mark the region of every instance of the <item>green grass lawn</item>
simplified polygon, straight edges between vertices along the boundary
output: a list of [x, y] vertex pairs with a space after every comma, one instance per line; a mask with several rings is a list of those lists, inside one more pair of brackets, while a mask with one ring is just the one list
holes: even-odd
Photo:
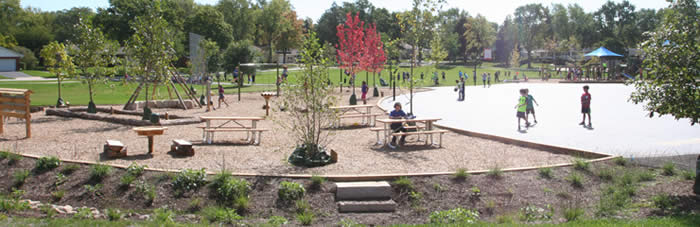
[[56, 78], [56, 76], [46, 71], [32, 70], [24, 70], [20, 71], [31, 76], [47, 78]]
[[13, 78], [8, 77], [1, 75], [0, 75], [0, 79], [15, 79]]

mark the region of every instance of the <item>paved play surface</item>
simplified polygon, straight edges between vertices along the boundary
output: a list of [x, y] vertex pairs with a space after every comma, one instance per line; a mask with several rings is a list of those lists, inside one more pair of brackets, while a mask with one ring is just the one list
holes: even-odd
[[[452, 87], [441, 87], [431, 91], [414, 94], [414, 112], [417, 117], [436, 117], [444, 119], [439, 124], [470, 131], [540, 143], [574, 148], [629, 157], [670, 156], [686, 154], [696, 154], [700, 149], [700, 125], [691, 126], [687, 119], [675, 120], [672, 116], [654, 117], [650, 118], [642, 106], [627, 101], [634, 88], [620, 84], [589, 84], [592, 98], [591, 106], [593, 127], [588, 128], [578, 125], [582, 118], [580, 111], [580, 100], [583, 84], [529, 83], [494, 85], [487, 89], [480, 86], [466, 88], [466, 101], [457, 102], [457, 94]], [[515, 106], [518, 100], [520, 88], [528, 88], [535, 99], [541, 105], [535, 107], [538, 124], [526, 129], [522, 121], [523, 131], [518, 131]], [[408, 94], [396, 97], [404, 106], [405, 112], [409, 111]], [[385, 108], [393, 106], [392, 98], [388, 98], [381, 105]]]

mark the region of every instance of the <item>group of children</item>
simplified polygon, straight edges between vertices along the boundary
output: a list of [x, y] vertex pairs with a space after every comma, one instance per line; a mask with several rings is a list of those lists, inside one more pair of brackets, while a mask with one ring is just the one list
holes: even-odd
[[[529, 116], [531, 113], [536, 124], [537, 122], [533, 104], [539, 105], [532, 95], [530, 95], [528, 89], [520, 89], [520, 97], [518, 103], [515, 107], [517, 110], [518, 126], [518, 130], [521, 131], [521, 119], [525, 120], [526, 127], [530, 127]], [[587, 127], [590, 128], [592, 127], [590, 111], [591, 95], [588, 91], [590, 86], [586, 85], [582, 87], [584, 92], [580, 98], [581, 104], [581, 112], [583, 116], [582, 122], [578, 123], [581, 125], [586, 126], [586, 116], [588, 116], [588, 123]]]

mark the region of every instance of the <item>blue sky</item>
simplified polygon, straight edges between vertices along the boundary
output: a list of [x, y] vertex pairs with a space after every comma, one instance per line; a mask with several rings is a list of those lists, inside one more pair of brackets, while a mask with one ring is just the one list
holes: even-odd
[[[545, 5], [550, 5], [553, 3], [561, 3], [565, 5], [577, 3], [583, 7], [586, 12], [591, 12], [596, 10], [608, 0], [587, 0], [583, 1], [575, 0], [490, 0], [486, 1], [454, 0], [447, 0], [446, 7], [450, 8], [455, 7], [465, 10], [472, 15], [481, 14], [488, 18], [490, 21], [501, 23], [507, 15], [512, 14], [517, 7], [528, 3], [541, 3]], [[87, 7], [96, 8], [109, 6], [109, 0], [21, 0], [22, 7], [30, 6], [36, 8], [46, 11], [51, 11], [67, 9], [74, 7]], [[300, 17], [310, 17], [316, 22], [326, 9], [332, 5], [333, 1], [315, 0], [290, 0], [295, 9]], [[412, 0], [370, 0], [375, 6], [387, 8], [391, 11], [401, 11], [409, 9], [411, 4]], [[665, 0], [630, 0], [638, 9], [645, 8], [650, 8], [657, 9], [666, 7], [668, 5]], [[202, 4], [216, 4], [217, 0], [195, 0], [195, 2]], [[342, 2], [347, 2], [344, 0], [338, 0], [338, 5]], [[613, 0], [616, 2], [621, 2], [621, 0]]]

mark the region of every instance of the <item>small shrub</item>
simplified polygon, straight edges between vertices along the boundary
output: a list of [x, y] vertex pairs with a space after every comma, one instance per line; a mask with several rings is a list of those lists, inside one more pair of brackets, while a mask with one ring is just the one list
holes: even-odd
[[492, 213], [493, 213], [494, 210], [496, 206], [496, 202], [493, 200], [489, 200], [485, 203], [485, 207], [487, 211], [487, 212]]
[[413, 189], [413, 184], [411, 180], [407, 177], [403, 176], [393, 181], [393, 184], [401, 191], [412, 191]]
[[578, 159], [574, 159], [573, 164], [574, 162], [574, 169], [582, 171], [588, 171], [590, 168], [590, 163], [585, 161], [585, 160], [576, 158]]
[[638, 175], [638, 180], [644, 182], [648, 181], [652, 181], [655, 179], [656, 175], [653, 171], [649, 170], [647, 171], [641, 171]]
[[73, 173], [79, 169], [81, 167], [77, 164], [66, 164], [60, 171], [61, 173], [65, 175], [69, 175]]
[[54, 185], [54, 187], [57, 187], [63, 184], [68, 180], [66, 176], [63, 174], [59, 172], [60, 173], [56, 173]]
[[53, 218], [57, 213], [57, 212], [52, 206], [48, 204], [45, 204], [40, 206], [40, 211], [46, 215], [46, 218]]
[[466, 169], [462, 168], [458, 168], [454, 175], [454, 179], [462, 181], [466, 180], [469, 176], [469, 174]]
[[13, 195], [8, 199], [0, 199], [0, 212], [4, 212], [21, 211], [26, 210], [30, 208], [29, 203], [26, 201], [21, 201], [21, 197], [20, 193], [21, 193], [25, 192], [21, 190], [17, 190], [17, 192], [13, 192]]
[[571, 185], [576, 188], [583, 188], [583, 176], [577, 173], [573, 172], [572, 171], [567, 180], [570, 181]]
[[230, 171], [222, 170], [222, 171], [214, 175], [214, 176], [211, 182], [210, 186], [212, 189], [216, 189], [233, 177]]
[[575, 207], [577, 208], [568, 208], [564, 209], [563, 214], [564, 217], [567, 221], [568, 222], [579, 220], [585, 213], [585, 211], [581, 208]]
[[423, 195], [421, 192], [417, 191], [411, 191], [409, 194], [409, 200], [410, 200], [413, 207], [418, 207], [423, 199]]
[[659, 194], [661, 195], [656, 195], [652, 197], [653, 206], [659, 209], [664, 212], [672, 209], [675, 205], [677, 201], [676, 198], [673, 197], [666, 194]]
[[694, 180], [696, 177], [696, 173], [692, 171], [682, 171], [681, 174], [684, 180]]
[[433, 189], [437, 192], [439, 193], [445, 191], [445, 188], [441, 185], [438, 183], [434, 183], [433, 185]]
[[496, 166], [488, 170], [487, 175], [489, 177], [493, 179], [501, 179], [503, 176], [503, 170], [498, 166]]
[[242, 197], [237, 197], [233, 202], [233, 207], [240, 212], [243, 212], [247, 210], [249, 206], [249, 197], [245, 196], [240, 196]]
[[598, 171], [597, 176], [601, 179], [607, 181], [612, 181], [613, 179], [614, 172], [612, 169], [608, 168], [603, 168]]
[[93, 195], [96, 196], [101, 196], [102, 194], [101, 189], [102, 191], [103, 185], [101, 184], [92, 185], [86, 184], [88, 185], [84, 185], [84, 187], [88, 193]]
[[61, 161], [56, 157], [42, 157], [38, 159], [37, 159], [35, 163], [35, 166], [33, 171], [38, 174], [41, 173], [52, 170], [56, 168], [60, 165]]
[[604, 189], [598, 204], [596, 212], [595, 211], [596, 216], [605, 217], [609, 217], [613, 216], [621, 209], [628, 206], [631, 200], [631, 196], [635, 193], [632, 193], [636, 190], [634, 184], [624, 185], [617, 184], [619, 185], [610, 186]]
[[117, 221], [121, 219], [122, 218], [122, 214], [121, 213], [118, 209], [113, 209], [109, 208], [107, 209], [106, 210], [106, 214], [108, 218], [108, 220], [113, 221]]
[[248, 198], [248, 194], [251, 190], [251, 186], [249, 182], [244, 179], [229, 178], [221, 183], [216, 183], [220, 185], [216, 189], [217, 195], [220, 201], [226, 204], [231, 204], [239, 198]]
[[622, 186], [631, 185], [637, 182], [638, 180], [638, 176], [634, 173], [630, 171], [626, 171], [618, 178], [617, 183], [617, 184]]
[[311, 211], [311, 207], [308, 201], [301, 199], [296, 201], [295, 202], [295, 209], [296, 213], [302, 213], [307, 211]]
[[144, 165], [138, 165], [137, 163], [133, 163], [129, 165], [126, 170], [127, 172], [127, 174], [137, 177], [142, 175], [145, 170], [148, 166]]
[[132, 175], [127, 173], [128, 174], [123, 175], [120, 179], [120, 186], [126, 188], [130, 187], [132, 183], [136, 180], [136, 176]]
[[311, 188], [316, 189], [320, 189], [324, 182], [325, 183], [327, 181], [325, 177], [314, 175], [311, 178]]
[[83, 207], [77, 209], [75, 215], [74, 213], [74, 218], [81, 219], [92, 219], [93, 217], [92, 212], [89, 208]]
[[65, 191], [63, 190], [59, 190], [57, 191], [51, 192], [52, 199], [54, 202], [58, 202], [59, 201], [64, 197], [65, 193]]
[[674, 163], [672, 162], [666, 162], [662, 167], [662, 174], [666, 176], [672, 176], [676, 174], [676, 167]]
[[172, 211], [168, 209], [163, 208], [159, 208], [154, 210], [153, 216], [153, 220], [158, 223], [163, 224], [170, 224], [174, 223], [174, 221], [175, 213]]
[[623, 157], [619, 156], [615, 158], [614, 157], [613, 162], [616, 164], [622, 166], [626, 166], [627, 164], [627, 159], [626, 159]]
[[196, 190], [207, 183], [206, 178], [206, 173], [204, 168], [199, 170], [195, 170], [187, 169], [183, 170], [177, 174], [175, 176], [173, 180], [173, 186], [174, 190], [179, 191], [186, 192]]
[[90, 171], [90, 180], [93, 181], [99, 182], [103, 180], [106, 177], [111, 174], [112, 170], [112, 167], [107, 165], [101, 164], [96, 164], [91, 166]]
[[136, 193], [140, 194], [144, 199], [146, 204], [150, 205], [151, 204], [152, 204], [156, 196], [155, 187], [143, 181], [138, 181], [135, 186], [136, 189]]
[[337, 226], [346, 227], [365, 227], [365, 225], [358, 224], [358, 223], [353, 220], [349, 219], [342, 219], [337, 225]]
[[192, 212], [200, 210], [202, 207], [202, 202], [201, 198], [193, 198], [189, 203], [188, 210]]
[[512, 224], [514, 223], [514, 219], [513, 216], [509, 215], [501, 215], [496, 217], [496, 223], [501, 224]]
[[553, 175], [552, 174], [552, 168], [544, 167], [546, 168], [542, 168], [538, 169], [539, 176], [542, 178], [548, 179], [552, 179]]
[[280, 216], [272, 216], [268, 218], [267, 224], [278, 227], [283, 225], [287, 225], [288, 224], [288, 220], [284, 217]]
[[298, 213], [297, 216], [296, 215], [298, 221], [303, 225], [307, 226], [312, 224], [314, 220], [315, 216], [312, 211], [305, 211], [307, 212]]
[[520, 209], [520, 217], [521, 221], [530, 222], [538, 221], [543, 220], [551, 220], [553, 216], [554, 212], [554, 210], [550, 205], [546, 205], [546, 208], [541, 208], [533, 205], [529, 205]]
[[25, 182], [27, 178], [28, 178], [30, 174], [29, 170], [18, 170], [13, 173], [13, 185], [17, 187], [22, 186]]
[[3, 160], [8, 158], [10, 154], [10, 152], [6, 151], [0, 151], [0, 160]]
[[236, 213], [234, 209], [215, 207], [208, 207], [203, 209], [201, 213], [205, 220], [212, 222], [219, 222], [223, 223], [232, 224], [236, 223], [242, 219], [242, 217]]
[[452, 210], [439, 211], [435, 211], [430, 214], [430, 224], [451, 224], [455, 223], [464, 224], [474, 224], [479, 218], [479, 213], [474, 210], [469, 210], [461, 208], [450, 209]]
[[304, 197], [305, 191], [304, 187], [301, 184], [293, 182], [282, 181], [280, 184], [278, 191], [278, 196], [282, 201], [289, 202], [298, 200]]
[[473, 186], [470, 190], [471, 191], [471, 195], [475, 197], [479, 197], [481, 195], [481, 191], [477, 186]]
[[23, 156], [20, 155], [16, 153], [8, 152], [7, 158], [8, 160], [8, 165], [13, 165], [17, 163], [18, 162], [23, 159]]

